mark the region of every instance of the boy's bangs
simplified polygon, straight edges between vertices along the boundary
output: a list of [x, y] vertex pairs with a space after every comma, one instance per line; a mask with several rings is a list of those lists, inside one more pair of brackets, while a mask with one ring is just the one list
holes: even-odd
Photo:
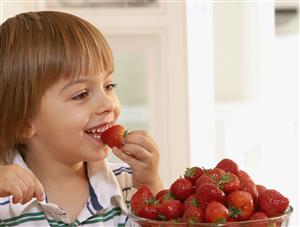
[[100, 73], [110, 74], [114, 69], [113, 59], [110, 47], [100, 32], [90, 24], [72, 15], [72, 20], [68, 20], [69, 17], [66, 18], [65, 24], [53, 23], [50, 28], [53, 35], [49, 37], [51, 40], [47, 49], [50, 56], [45, 56], [51, 61], [46, 61], [45, 70], [43, 81], [48, 81], [50, 85], [54, 83], [59, 79], [74, 79], [91, 75], [96, 75]]

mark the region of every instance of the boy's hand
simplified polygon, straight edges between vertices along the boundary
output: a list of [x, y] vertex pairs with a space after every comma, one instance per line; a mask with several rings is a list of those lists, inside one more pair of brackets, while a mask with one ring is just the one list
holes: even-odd
[[153, 193], [155, 194], [160, 191], [163, 187], [159, 175], [159, 151], [158, 147], [150, 136], [144, 131], [133, 131], [129, 132], [123, 140], [123, 146], [119, 149], [115, 147], [113, 149], [113, 153], [119, 158], [130, 166], [132, 170], [132, 177], [133, 183], [136, 188], [144, 184], [148, 185], [152, 190]]
[[26, 169], [18, 165], [0, 165], [0, 197], [4, 197], [12, 195], [13, 197], [13, 203], [20, 203], [24, 204], [29, 201], [34, 197], [41, 201], [44, 199], [44, 190], [42, 185], [33, 173]]

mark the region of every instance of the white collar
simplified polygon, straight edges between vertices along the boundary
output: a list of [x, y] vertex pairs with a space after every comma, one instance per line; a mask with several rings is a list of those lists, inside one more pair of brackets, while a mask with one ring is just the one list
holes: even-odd
[[[111, 199], [114, 197], [120, 207], [125, 213], [129, 213], [127, 206], [126, 206], [124, 197], [120, 186], [118, 182], [116, 177], [111, 169], [108, 165], [106, 160], [101, 161], [93, 162], [87, 162], [87, 170], [90, 186], [90, 201], [95, 194], [98, 204], [100, 205], [100, 209], [104, 209], [109, 207], [111, 203]], [[35, 198], [23, 205], [23, 204], [19, 203], [12, 206], [20, 213], [34, 202], [38, 202], [41, 206], [48, 205], [48, 203], [46, 200], [46, 194], [44, 201], [39, 201]], [[13, 163], [11, 164], [16, 164], [30, 171], [31, 171], [23, 159], [19, 152], [17, 152], [13, 159]], [[10, 202], [12, 205], [12, 195], [10, 198]], [[94, 193], [92, 196], [91, 188]]]

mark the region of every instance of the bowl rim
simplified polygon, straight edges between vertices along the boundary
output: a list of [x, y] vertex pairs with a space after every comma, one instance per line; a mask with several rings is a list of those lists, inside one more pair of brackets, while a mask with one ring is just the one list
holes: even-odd
[[[208, 226], [220, 227], [228, 225], [228, 223], [247, 224], [253, 224], [264, 221], [278, 221], [283, 219], [285, 220], [290, 216], [294, 209], [293, 208], [291, 205], [289, 205], [285, 212], [281, 215], [272, 217], [269, 217], [266, 219], [249, 220], [233, 222], [222, 223], [222, 224], [202, 222], [193, 224], [193, 225], [197, 226], [199, 223], [199, 225]], [[132, 213], [131, 208], [129, 212], [129, 213], [131, 217], [135, 218], [132, 220], [137, 221], [144, 221], [149, 223], [150, 224], [187, 224], [184, 222], [179, 222], [165, 221], [153, 220], [140, 217], [137, 216]]]

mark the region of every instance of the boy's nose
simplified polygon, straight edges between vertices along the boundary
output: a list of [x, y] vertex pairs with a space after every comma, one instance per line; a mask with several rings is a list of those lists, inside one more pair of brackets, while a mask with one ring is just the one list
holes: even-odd
[[115, 110], [116, 106], [116, 102], [115, 102], [113, 97], [108, 96], [105, 94], [104, 94], [100, 96], [102, 97], [96, 99], [96, 113], [99, 114], [107, 113], [112, 112]]

